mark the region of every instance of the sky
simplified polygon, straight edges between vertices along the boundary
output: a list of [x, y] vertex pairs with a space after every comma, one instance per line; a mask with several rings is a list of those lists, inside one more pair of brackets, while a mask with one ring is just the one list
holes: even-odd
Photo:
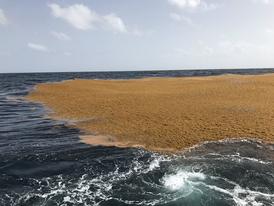
[[236, 68], [267, 68], [274, 67], [274, 0], [44, 0], [0, 0], [0, 73], [21, 72], [96, 71], [137, 70], [186, 69], [213, 69]]

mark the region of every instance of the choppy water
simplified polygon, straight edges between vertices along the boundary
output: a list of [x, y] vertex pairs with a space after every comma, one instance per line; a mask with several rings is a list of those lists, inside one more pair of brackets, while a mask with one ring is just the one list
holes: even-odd
[[244, 206], [274, 205], [274, 145], [266, 145], [262, 143], [250, 140], [214, 142], [204, 144], [177, 155], [164, 155], [150, 152], [140, 149], [124, 149], [112, 147], [96, 147], [83, 144], [79, 142], [80, 131], [74, 128], [68, 127], [65, 122], [53, 121], [45, 116], [45, 111], [40, 105], [24, 101], [22, 97], [28, 93], [36, 83], [76, 78], [138, 78], [146, 76], [177, 76], [218, 75], [224, 73], [256, 74], [262, 72], [274, 72], [274, 70], [214, 70], [210, 71], [179, 71], [157, 72], [129, 72], [107, 73], [65, 73], [43, 74], [0, 74], [0, 205], [38, 206], [43, 205], [51, 206], [60, 205], [124, 205], [185, 205], [198, 206], [202, 205], [213, 206], [233, 205]]

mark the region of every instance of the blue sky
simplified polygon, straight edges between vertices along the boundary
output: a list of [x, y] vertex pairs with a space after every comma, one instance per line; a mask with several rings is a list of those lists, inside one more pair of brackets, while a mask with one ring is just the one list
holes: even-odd
[[0, 72], [88, 71], [123, 70], [183, 69], [237, 68], [255, 68], [274, 67], [274, 0], [78, 0], [50, 0], [46, 1], [38, 0], [13, 0], [0, 0]]

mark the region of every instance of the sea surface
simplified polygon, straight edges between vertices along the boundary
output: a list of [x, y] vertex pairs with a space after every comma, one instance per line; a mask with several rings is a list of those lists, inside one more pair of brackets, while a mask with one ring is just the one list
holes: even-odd
[[86, 205], [115, 206], [137, 205], [196, 206], [267, 206], [274, 205], [274, 145], [246, 139], [214, 142], [205, 143], [174, 155], [166, 155], [135, 148], [121, 148], [85, 145], [78, 140], [82, 132], [70, 126], [65, 122], [53, 120], [47, 117], [47, 109], [38, 104], [25, 101], [24, 97], [33, 89], [36, 84], [46, 82], [53, 82], [76, 78], [97, 79], [123, 79], [149, 77], [165, 77], [221, 75], [226, 73], [247, 74], [274, 73], [270, 68], [262, 70], [212, 70], [178, 71], [128, 72], [64, 73], [0, 74], [0, 206], [82, 206]]

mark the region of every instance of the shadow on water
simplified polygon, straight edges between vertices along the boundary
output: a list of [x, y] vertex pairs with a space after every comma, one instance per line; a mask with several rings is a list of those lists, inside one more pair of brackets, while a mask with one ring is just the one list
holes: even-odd
[[44, 108], [40, 105], [24, 101], [22, 97], [28, 93], [36, 83], [77, 78], [140, 78], [146, 76], [188, 76], [219, 75], [224, 73], [255, 74], [262, 72], [273, 72], [273, 70], [232, 70], [226, 71], [222, 70], [202, 71], [197, 71], [128, 72], [108, 73], [66, 73], [44, 74], [0, 74], [0, 205], [24, 205], [28, 206], [41, 205], [178, 205], [240, 205], [273, 205], [274, 199], [274, 145], [268, 145], [252, 140], [214, 142], [205, 144], [178, 155], [164, 155], [150, 152], [140, 149], [124, 149], [112, 147], [95, 147], [86, 145], [79, 142], [80, 131], [75, 128], [68, 127], [65, 122], [51, 120], [46, 117]]

